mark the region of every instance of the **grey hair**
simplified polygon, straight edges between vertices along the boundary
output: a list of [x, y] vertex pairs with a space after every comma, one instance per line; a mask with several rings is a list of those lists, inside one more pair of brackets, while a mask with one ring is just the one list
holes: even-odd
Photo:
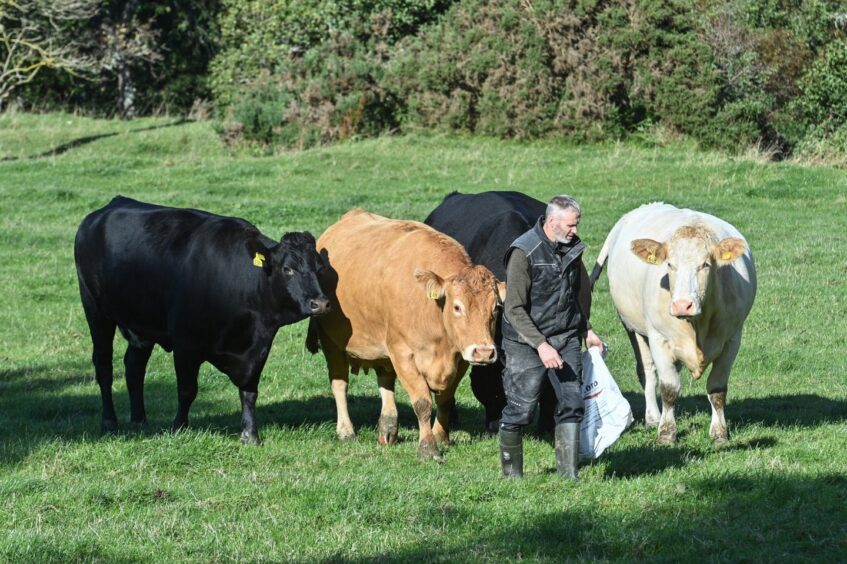
[[581, 206], [575, 199], [567, 195], [558, 195], [551, 199], [546, 209], [546, 216], [551, 217], [554, 215], [563, 213], [569, 209], [573, 209], [579, 217], [581, 214]]

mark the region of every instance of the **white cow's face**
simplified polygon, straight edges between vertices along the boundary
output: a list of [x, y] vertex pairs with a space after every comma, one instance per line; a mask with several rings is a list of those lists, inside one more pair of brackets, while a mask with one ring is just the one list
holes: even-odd
[[717, 268], [731, 263], [745, 252], [747, 247], [743, 240], [736, 238], [726, 238], [718, 243], [712, 231], [702, 226], [686, 226], [677, 230], [668, 242], [662, 243], [649, 239], [640, 239], [633, 241], [631, 246], [632, 252], [650, 265], [667, 270], [668, 288], [671, 293], [669, 312], [672, 316], [683, 319], [694, 318], [701, 314], [713, 272]]

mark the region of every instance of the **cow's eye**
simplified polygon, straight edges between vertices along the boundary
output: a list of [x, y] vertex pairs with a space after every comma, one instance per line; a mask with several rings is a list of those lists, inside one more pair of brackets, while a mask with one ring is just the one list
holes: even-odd
[[288, 276], [293, 276], [295, 273], [295, 271], [291, 268], [287, 266], [286, 266], [284, 267], [283, 268], [283, 272]]
[[453, 304], [453, 308], [454, 314], [458, 315], [462, 315], [463, 311], [463, 307], [457, 302]]
[[668, 269], [671, 271], [676, 271], [676, 266], [670, 263], [668, 263]]
[[710, 268], [710, 266], [711, 266], [709, 262], [704, 262], [700, 267], [699, 269], [702, 270]]

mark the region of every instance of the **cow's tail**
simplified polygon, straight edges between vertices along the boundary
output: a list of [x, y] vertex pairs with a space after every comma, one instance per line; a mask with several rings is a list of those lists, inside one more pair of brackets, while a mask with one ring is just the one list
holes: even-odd
[[305, 345], [307, 350], [312, 354], [317, 354], [320, 349], [320, 343], [318, 333], [317, 320], [313, 317], [310, 316]]
[[612, 234], [611, 232], [606, 239], [602, 248], [598, 256], [594, 267], [590, 276], [590, 282], [592, 290], [593, 290], [597, 280], [602, 272], [603, 268], [608, 257], [609, 247]]

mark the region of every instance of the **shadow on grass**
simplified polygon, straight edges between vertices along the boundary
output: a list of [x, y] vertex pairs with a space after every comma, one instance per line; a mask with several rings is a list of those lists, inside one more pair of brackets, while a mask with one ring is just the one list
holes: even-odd
[[732, 441], [720, 447], [716, 448], [709, 446], [701, 448], [677, 445], [670, 446], [657, 444], [652, 433], [649, 444], [626, 448], [616, 448], [604, 453], [601, 460], [605, 465], [605, 477], [610, 478], [627, 478], [639, 476], [659, 474], [670, 468], [681, 468], [685, 466], [691, 461], [705, 458], [717, 452], [752, 450], [773, 448], [779, 442], [771, 437], [766, 437], [743, 441]]
[[[825, 423], [839, 422], [847, 419], [847, 401], [833, 399], [811, 394], [783, 395], [752, 398], [732, 399], [730, 391], [725, 410], [726, 419], [730, 426], [757, 424], [765, 426], [779, 426], [796, 425], [804, 427], [812, 427]], [[689, 396], [681, 398], [677, 401], [675, 412], [677, 417], [704, 414], [710, 416], [711, 408], [704, 392], [703, 397]], [[645, 409], [644, 395], [627, 391], [624, 395], [630, 404], [637, 424], [643, 424]]]
[[3, 157], [0, 162], [23, 160], [32, 160], [60, 155], [70, 150], [101, 139], [129, 133], [135, 133], [177, 126], [190, 122], [186, 119], [182, 118], [178, 120], [167, 124], [155, 125], [119, 132], [112, 132], [78, 138], [43, 152], [36, 154], [23, 157], [11, 156]]
[[[342, 552], [324, 561], [381, 563], [479, 561], [511, 561], [520, 560], [552, 562], [595, 560], [652, 561], [745, 561], [749, 562], [842, 561], [847, 547], [847, 478], [835, 473], [812, 478], [769, 474], [759, 477], [737, 476], [687, 480], [668, 491], [651, 494], [648, 512], [641, 516], [600, 508], [563, 511], [546, 511], [542, 508], [533, 508], [534, 512], [522, 515], [518, 505], [508, 521], [522, 524], [471, 538], [467, 536], [435, 544], [422, 540], [414, 546], [385, 552], [375, 556], [351, 558]], [[446, 527], [455, 520], [457, 530], [464, 530], [473, 516], [456, 509], [446, 520]], [[580, 495], [578, 486], [561, 490], [563, 497]], [[446, 519], [441, 514], [432, 516], [433, 521]]]
[[[505, 562], [521, 560], [536, 562], [589, 561], [756, 562], [842, 562], [847, 545], [847, 477], [833, 473], [814, 476], [769, 473], [756, 476], [728, 475], [705, 478], [690, 478], [681, 483], [659, 486], [659, 491], [651, 491], [642, 501], [634, 500], [630, 508], [588, 507], [580, 503], [562, 511], [562, 501], [579, 496], [581, 485], [561, 485], [560, 498], [546, 506], [515, 504], [510, 515], [486, 516], [479, 528], [468, 527], [468, 523], [480, 522], [481, 517], [473, 509], [433, 501], [427, 511], [413, 511], [419, 530], [443, 532], [434, 538], [421, 534], [418, 539], [400, 547], [373, 554], [364, 541], [356, 548], [345, 548], [321, 558], [284, 558], [290, 562], [376, 563], [437, 562]], [[7, 543], [0, 550], [0, 560], [37, 562], [82, 561], [101, 560], [119, 562], [149, 561], [149, 553], [134, 556], [131, 547], [116, 550], [107, 539], [88, 539], [72, 544], [27, 538], [23, 541]], [[231, 560], [238, 553], [196, 556], [204, 560]], [[272, 562], [281, 558], [271, 552], [263, 556]]]
[[[92, 376], [92, 368], [85, 362], [59, 366], [40, 366], [0, 371], [0, 439], [5, 445], [0, 454], [0, 464], [12, 464], [22, 459], [42, 442], [58, 439], [73, 441], [99, 436], [101, 405], [98, 388]], [[756, 425], [769, 426], [797, 425], [809, 427], [847, 420], [847, 400], [837, 400], [809, 394], [740, 399], [727, 405], [727, 416], [732, 426]], [[693, 458], [701, 458], [713, 452], [711, 446], [698, 450], [690, 445], [665, 447], [657, 446], [651, 436], [650, 444], [620, 450], [614, 449], [605, 455], [607, 476], [624, 477], [660, 473], [667, 469], [685, 466]], [[261, 387], [257, 413], [261, 433], [271, 427], [301, 428], [336, 424], [335, 404], [331, 396], [323, 395], [308, 398], [263, 402]], [[205, 393], [201, 390], [193, 408], [190, 420], [192, 426], [237, 437], [240, 432], [240, 411], [236, 388], [231, 386], [231, 396], [221, 392], [213, 397]], [[176, 409], [176, 379], [157, 378], [146, 383], [145, 396], [151, 425], [140, 434], [149, 435], [168, 430]], [[374, 395], [350, 395], [349, 410], [355, 429], [375, 429], [381, 406], [380, 398]], [[122, 433], [139, 434], [139, 429], [128, 423], [129, 409], [122, 371], [116, 370], [115, 402]], [[483, 428], [484, 412], [481, 406], [460, 406], [462, 424], [458, 428], [469, 432], [474, 439], [484, 438]], [[686, 415], [710, 412], [706, 398], [688, 397], [681, 399], [679, 413]], [[405, 429], [417, 429], [417, 418], [409, 405], [398, 401], [399, 425]], [[760, 438], [752, 441], [728, 443], [723, 449], [756, 449], [774, 447], [776, 439]], [[636, 415], [636, 426], [643, 421], [643, 395], [626, 393]]]

